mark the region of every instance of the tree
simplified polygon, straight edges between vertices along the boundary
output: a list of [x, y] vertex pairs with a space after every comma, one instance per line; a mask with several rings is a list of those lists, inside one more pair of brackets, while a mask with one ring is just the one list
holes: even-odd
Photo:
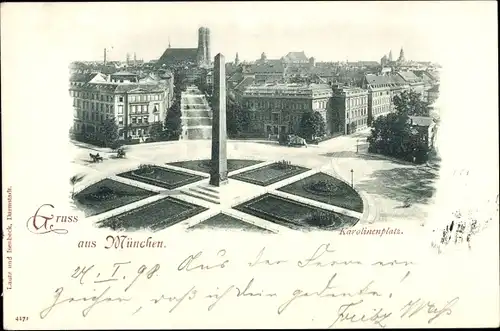
[[369, 146], [368, 151], [372, 153], [376, 153], [394, 157], [408, 161], [421, 163], [427, 161], [428, 151], [427, 144], [422, 140], [418, 131], [410, 126], [406, 113], [391, 113], [387, 115], [378, 117], [372, 124], [371, 134], [367, 139]]
[[242, 107], [233, 97], [228, 94], [226, 101], [226, 119], [227, 131], [229, 135], [237, 135], [248, 130], [250, 122], [249, 112]]
[[182, 132], [181, 110], [180, 109], [180, 98], [178, 98], [173, 102], [172, 106], [168, 109], [165, 120], [165, 135], [168, 140], [178, 140]]
[[408, 91], [404, 91], [399, 95], [397, 95], [393, 98], [393, 102], [398, 113], [405, 114], [408, 116], [429, 116], [430, 112], [430, 107], [429, 103], [423, 100], [421, 94], [418, 93], [412, 90]]
[[108, 147], [112, 145], [117, 140], [118, 140], [119, 135], [118, 134], [118, 126], [114, 118], [108, 118], [103, 121], [100, 130], [99, 135], [98, 135], [100, 139], [104, 146]]
[[158, 141], [163, 139], [165, 134], [164, 133], [163, 127], [163, 123], [159, 121], [152, 123], [149, 128], [149, 134], [152, 140], [154, 141]]
[[311, 139], [311, 141], [315, 137], [320, 137], [326, 135], [326, 125], [325, 121], [323, 117], [319, 112], [315, 111], [310, 111], [303, 113], [300, 124], [299, 130], [299, 134], [304, 138]]
[[70, 178], [70, 182], [72, 186], [72, 199], [74, 198], [75, 192], [74, 194], [75, 185], [80, 182], [82, 181], [85, 176], [86, 175], [75, 175]]

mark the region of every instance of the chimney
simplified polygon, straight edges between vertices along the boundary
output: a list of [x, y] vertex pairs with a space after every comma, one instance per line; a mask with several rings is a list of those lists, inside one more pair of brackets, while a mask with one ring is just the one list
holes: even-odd
[[106, 48], [104, 48], [104, 66], [106, 66], [106, 58], [107, 52]]

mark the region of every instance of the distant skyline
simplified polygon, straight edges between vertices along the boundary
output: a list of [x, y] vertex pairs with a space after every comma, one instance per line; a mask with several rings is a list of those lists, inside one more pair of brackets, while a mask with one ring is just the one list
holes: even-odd
[[[109, 48], [108, 60], [125, 60], [127, 52], [147, 61], [159, 58], [170, 42], [173, 48], [197, 48], [197, 31], [200, 26], [210, 27], [212, 56], [223, 52], [227, 62], [233, 61], [237, 51], [241, 62], [257, 60], [264, 51], [269, 59], [279, 58], [291, 51], [304, 51], [308, 57], [314, 56], [317, 61], [378, 61], [392, 49], [393, 59], [398, 59], [400, 48], [404, 48], [406, 59], [417, 61], [429, 61], [442, 63], [454, 58], [455, 47], [465, 42], [474, 18], [490, 14], [488, 6], [474, 6], [474, 2], [281, 2], [225, 2], [195, 3], [191, 2], [157, 3], [64, 3], [28, 4], [35, 14], [30, 17], [29, 10], [25, 10], [26, 20], [44, 30], [44, 38], [36, 41], [42, 45], [51, 47], [56, 55], [69, 61], [102, 61], [104, 48]], [[487, 29], [482, 20], [475, 20], [476, 30]], [[34, 10], [38, 7], [44, 9], [43, 14]], [[21, 9], [24, 4], [15, 4]]]

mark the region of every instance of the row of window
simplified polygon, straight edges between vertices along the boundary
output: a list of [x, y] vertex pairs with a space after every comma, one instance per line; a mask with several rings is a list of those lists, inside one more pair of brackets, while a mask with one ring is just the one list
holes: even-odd
[[390, 104], [391, 100], [390, 97], [384, 97], [386, 98], [373, 99], [373, 105], [388, 104]]
[[[148, 110], [148, 105], [131, 105], [130, 108], [130, 112], [131, 114], [142, 113], [148, 113], [149, 109]], [[159, 103], [155, 103], [153, 106], [153, 112], [158, 112], [160, 108], [160, 104]], [[123, 114], [124, 109], [123, 105], [118, 105], [118, 114]]]
[[377, 115], [383, 113], [389, 112], [391, 108], [390, 105], [384, 105], [384, 106], [372, 108], [372, 111], [373, 115]]
[[368, 100], [366, 96], [361, 97], [352, 98], [348, 99], [350, 100], [348, 104], [349, 105], [352, 107], [356, 106], [361, 105], [367, 104]]
[[282, 114], [278, 113], [272, 113], [272, 114], [261, 112], [251, 112], [250, 114], [250, 118], [251, 120], [260, 121], [271, 121], [275, 123], [280, 122], [280, 118], [284, 121], [290, 121], [295, 122], [300, 121], [301, 117], [301, 115]]
[[354, 118], [362, 116], [367, 116], [367, 108], [362, 108], [364, 109], [359, 109], [348, 111], [346, 113], [346, 117], [347, 119], [352, 118]]
[[382, 91], [380, 92], [372, 92], [372, 97], [376, 97], [385, 95], [389, 95], [389, 91]]
[[327, 101], [315, 101], [313, 104], [313, 109], [326, 109], [327, 105]]
[[129, 97], [129, 101], [132, 102], [141, 102], [156, 101], [160, 101], [161, 99], [161, 95], [159, 94], [148, 94], [146, 95], [130, 95]]
[[350, 123], [355, 123], [356, 125], [356, 129], [360, 129], [361, 126], [366, 126], [367, 124], [367, 118], [363, 118], [363, 119], [356, 120]]
[[248, 108], [264, 108], [271, 109], [269, 108], [276, 109], [285, 109], [302, 110], [307, 109], [307, 103], [299, 103], [288, 101], [283, 101], [279, 100], [277, 101], [247, 101], [243, 104]]
[[83, 110], [98, 111], [109, 113], [113, 113], [114, 106], [109, 104], [99, 103], [95, 103], [83, 100], [83, 101], [79, 99], [74, 99], [73, 102], [73, 106], [80, 108], [83, 108]]
[[[70, 90], [70, 96], [77, 98], [96, 100], [106, 102], [113, 102], [115, 96], [111, 95], [100, 94], [91, 92], [76, 91]], [[143, 94], [139, 95], [129, 95], [129, 102], [143, 102], [156, 101], [160, 101], [162, 98], [161, 94]], [[124, 102], [124, 97], [119, 95], [117, 98], [118, 102]]]
[[103, 119], [107, 119], [111, 117], [109, 114], [104, 114], [100, 113], [83, 111], [79, 109], [77, 109], [76, 113], [76, 117], [81, 120], [88, 121], [94, 121], [101, 122], [105, 120]]
[[[148, 124], [149, 122], [149, 116], [135, 116], [130, 118], [130, 122], [133, 124]], [[124, 123], [124, 117], [122, 116], [118, 116], [118, 123], [119, 125], [123, 125]], [[160, 114], [155, 114], [153, 120], [153, 122], [157, 122], [160, 120], [159, 115]]]

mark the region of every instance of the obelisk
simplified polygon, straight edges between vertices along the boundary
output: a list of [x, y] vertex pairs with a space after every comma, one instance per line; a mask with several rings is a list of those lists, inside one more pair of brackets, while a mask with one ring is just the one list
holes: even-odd
[[210, 185], [219, 186], [228, 182], [227, 173], [227, 153], [226, 114], [226, 88], [225, 65], [225, 59], [223, 55], [219, 53], [214, 57], [214, 69], [213, 73], [214, 87], [213, 95], [212, 138], [211, 161]]

